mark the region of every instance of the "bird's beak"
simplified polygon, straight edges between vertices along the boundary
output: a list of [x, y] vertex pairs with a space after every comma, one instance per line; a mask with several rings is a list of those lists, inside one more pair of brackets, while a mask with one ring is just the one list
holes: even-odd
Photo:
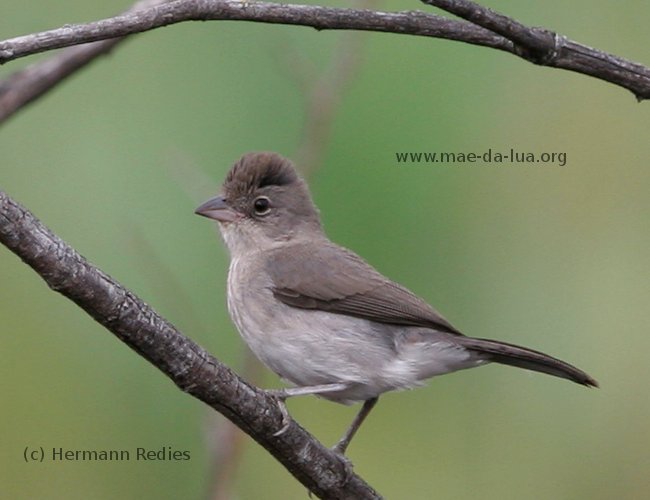
[[239, 218], [241, 214], [230, 207], [226, 202], [222, 196], [217, 196], [210, 199], [201, 205], [195, 210], [195, 214], [207, 217], [218, 221], [219, 222], [231, 222]]

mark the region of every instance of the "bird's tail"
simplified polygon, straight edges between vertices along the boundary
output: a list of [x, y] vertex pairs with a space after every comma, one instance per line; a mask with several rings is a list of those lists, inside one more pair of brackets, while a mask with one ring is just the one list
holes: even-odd
[[568, 379], [588, 387], [598, 387], [597, 381], [581, 370], [565, 362], [540, 352], [530, 349], [498, 341], [466, 337], [460, 337], [455, 340], [460, 341], [465, 348], [481, 354], [490, 361], [540, 372], [559, 377]]

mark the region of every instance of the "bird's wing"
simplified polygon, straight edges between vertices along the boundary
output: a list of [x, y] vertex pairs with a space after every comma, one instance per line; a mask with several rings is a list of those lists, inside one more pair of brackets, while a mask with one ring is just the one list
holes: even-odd
[[318, 243], [302, 243], [268, 253], [267, 268], [273, 283], [273, 292], [276, 298], [286, 304], [297, 308], [321, 310], [339, 314], [344, 314], [383, 323], [424, 327], [456, 334], [461, 333], [428, 304], [408, 290], [385, 277], [354, 253], [332, 243], [319, 241]]

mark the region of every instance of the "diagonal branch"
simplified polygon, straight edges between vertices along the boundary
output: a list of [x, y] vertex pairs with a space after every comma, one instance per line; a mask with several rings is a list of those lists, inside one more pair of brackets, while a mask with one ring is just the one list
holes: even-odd
[[485, 28], [510, 40], [515, 44], [525, 48], [533, 52], [537, 51], [546, 52], [553, 39], [553, 33], [540, 28], [529, 28], [514, 19], [499, 13], [468, 0], [421, 0], [423, 3], [443, 9], [476, 25]]
[[589, 75], [627, 88], [635, 94], [638, 100], [650, 98], [648, 83], [649, 70], [645, 66], [617, 57], [570, 40], [566, 37], [544, 28], [526, 26], [516, 20], [469, 0], [420, 0], [426, 4], [435, 6], [504, 37], [513, 43], [513, 53], [535, 64], [573, 71]]
[[[12, 115], [43, 95], [68, 77], [84, 67], [98, 57], [108, 53], [125, 39], [120, 37], [74, 47], [70, 47], [43, 61], [38, 62], [16, 72], [0, 82], [0, 124], [4, 123]], [[170, 0], [138, 0], [127, 12], [148, 8]]]
[[179, 388], [204, 402], [224, 415], [263, 446], [312, 492], [324, 499], [376, 499], [380, 496], [357, 475], [351, 472], [336, 454], [325, 447], [292, 419], [286, 432], [278, 436], [272, 435], [282, 427], [282, 414], [274, 398], [263, 391], [247, 384], [228, 368], [180, 332], [144, 302], [113, 279], [92, 265], [46, 227], [25, 208], [0, 191], [0, 241], [36, 271], [51, 288], [73, 301], [121, 340], [168, 376]]
[[633, 92], [639, 100], [650, 98], [650, 68], [572, 41], [567, 38], [539, 28], [529, 28], [511, 19], [464, 0], [457, 2], [450, 0], [422, 0], [433, 5], [437, 5], [473, 21], [455, 20], [416, 11], [388, 12], [303, 5], [247, 1], [219, 0], [176, 0], [165, 4], [86, 24], [70, 25], [57, 29], [10, 39], [0, 42], [0, 64], [25, 56], [53, 49], [127, 35], [190, 20], [233, 20], [306, 26], [321, 30], [363, 30], [450, 39], [507, 51], [535, 63], [586, 74], [618, 85]]
[[0, 83], [0, 124], [5, 121], [28, 104], [40, 97], [59, 83], [100, 56], [109, 52], [125, 38], [114, 38], [76, 47], [71, 47], [52, 57], [29, 66], [11, 75]]

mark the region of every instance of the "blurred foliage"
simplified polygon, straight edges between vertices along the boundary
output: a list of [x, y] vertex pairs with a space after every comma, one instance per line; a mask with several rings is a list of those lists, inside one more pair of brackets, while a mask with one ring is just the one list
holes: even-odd
[[[388, 498], [419, 499], [637, 499], [650, 497], [650, 400], [647, 396], [649, 328], [650, 168], [649, 107], [621, 89], [582, 75], [536, 67], [506, 54], [452, 42], [384, 34], [368, 34], [362, 68], [342, 100], [323, 167], [312, 175], [311, 185], [330, 237], [360, 253], [386, 274], [425, 297], [467, 334], [519, 343], [554, 354], [587, 370], [603, 384], [601, 390], [589, 390], [541, 375], [494, 366], [438, 378], [421, 390], [384, 396], [349, 450], [357, 471]], [[133, 290], [186, 333], [231, 366], [239, 367], [243, 345], [227, 317], [224, 297], [227, 255], [208, 222], [193, 215], [193, 208], [217, 187], [232, 162], [244, 151], [270, 149], [292, 156], [300, 145], [305, 96], [293, 73], [303, 59], [318, 72], [327, 62], [341, 33], [237, 22], [186, 23], [138, 35], [13, 118], [0, 131], [0, 182], [3, 188], [94, 263]], [[5, 249], [0, 247], [0, 379], [2, 384], [0, 498], [205, 498], [209, 469], [204, 434], [208, 411], [63, 298], [50, 291], [36, 275]], [[589, 45], [650, 64], [647, 2], [566, 2], [525, 3], [503, 0], [489, 5], [529, 24], [549, 27]], [[111, 15], [129, 3], [69, 0], [51, 3], [5, 0], [0, 25], [2, 38]], [[249, 440], [235, 482], [238, 498], [302, 499], [305, 489], [256, 444]], [[475, 164], [396, 164], [395, 151], [480, 151], [489, 148], [567, 152], [567, 165]], [[24, 447], [95, 449], [172, 448], [191, 451], [190, 462], [113, 462], [23, 463]], [[357, 410], [306, 397], [289, 404], [294, 417], [326, 443], [334, 443]], [[2, 66], [2, 78], [46, 54]], [[430, 10], [416, 2], [398, 1], [385, 8]], [[270, 374], [262, 383], [279, 384]]]

